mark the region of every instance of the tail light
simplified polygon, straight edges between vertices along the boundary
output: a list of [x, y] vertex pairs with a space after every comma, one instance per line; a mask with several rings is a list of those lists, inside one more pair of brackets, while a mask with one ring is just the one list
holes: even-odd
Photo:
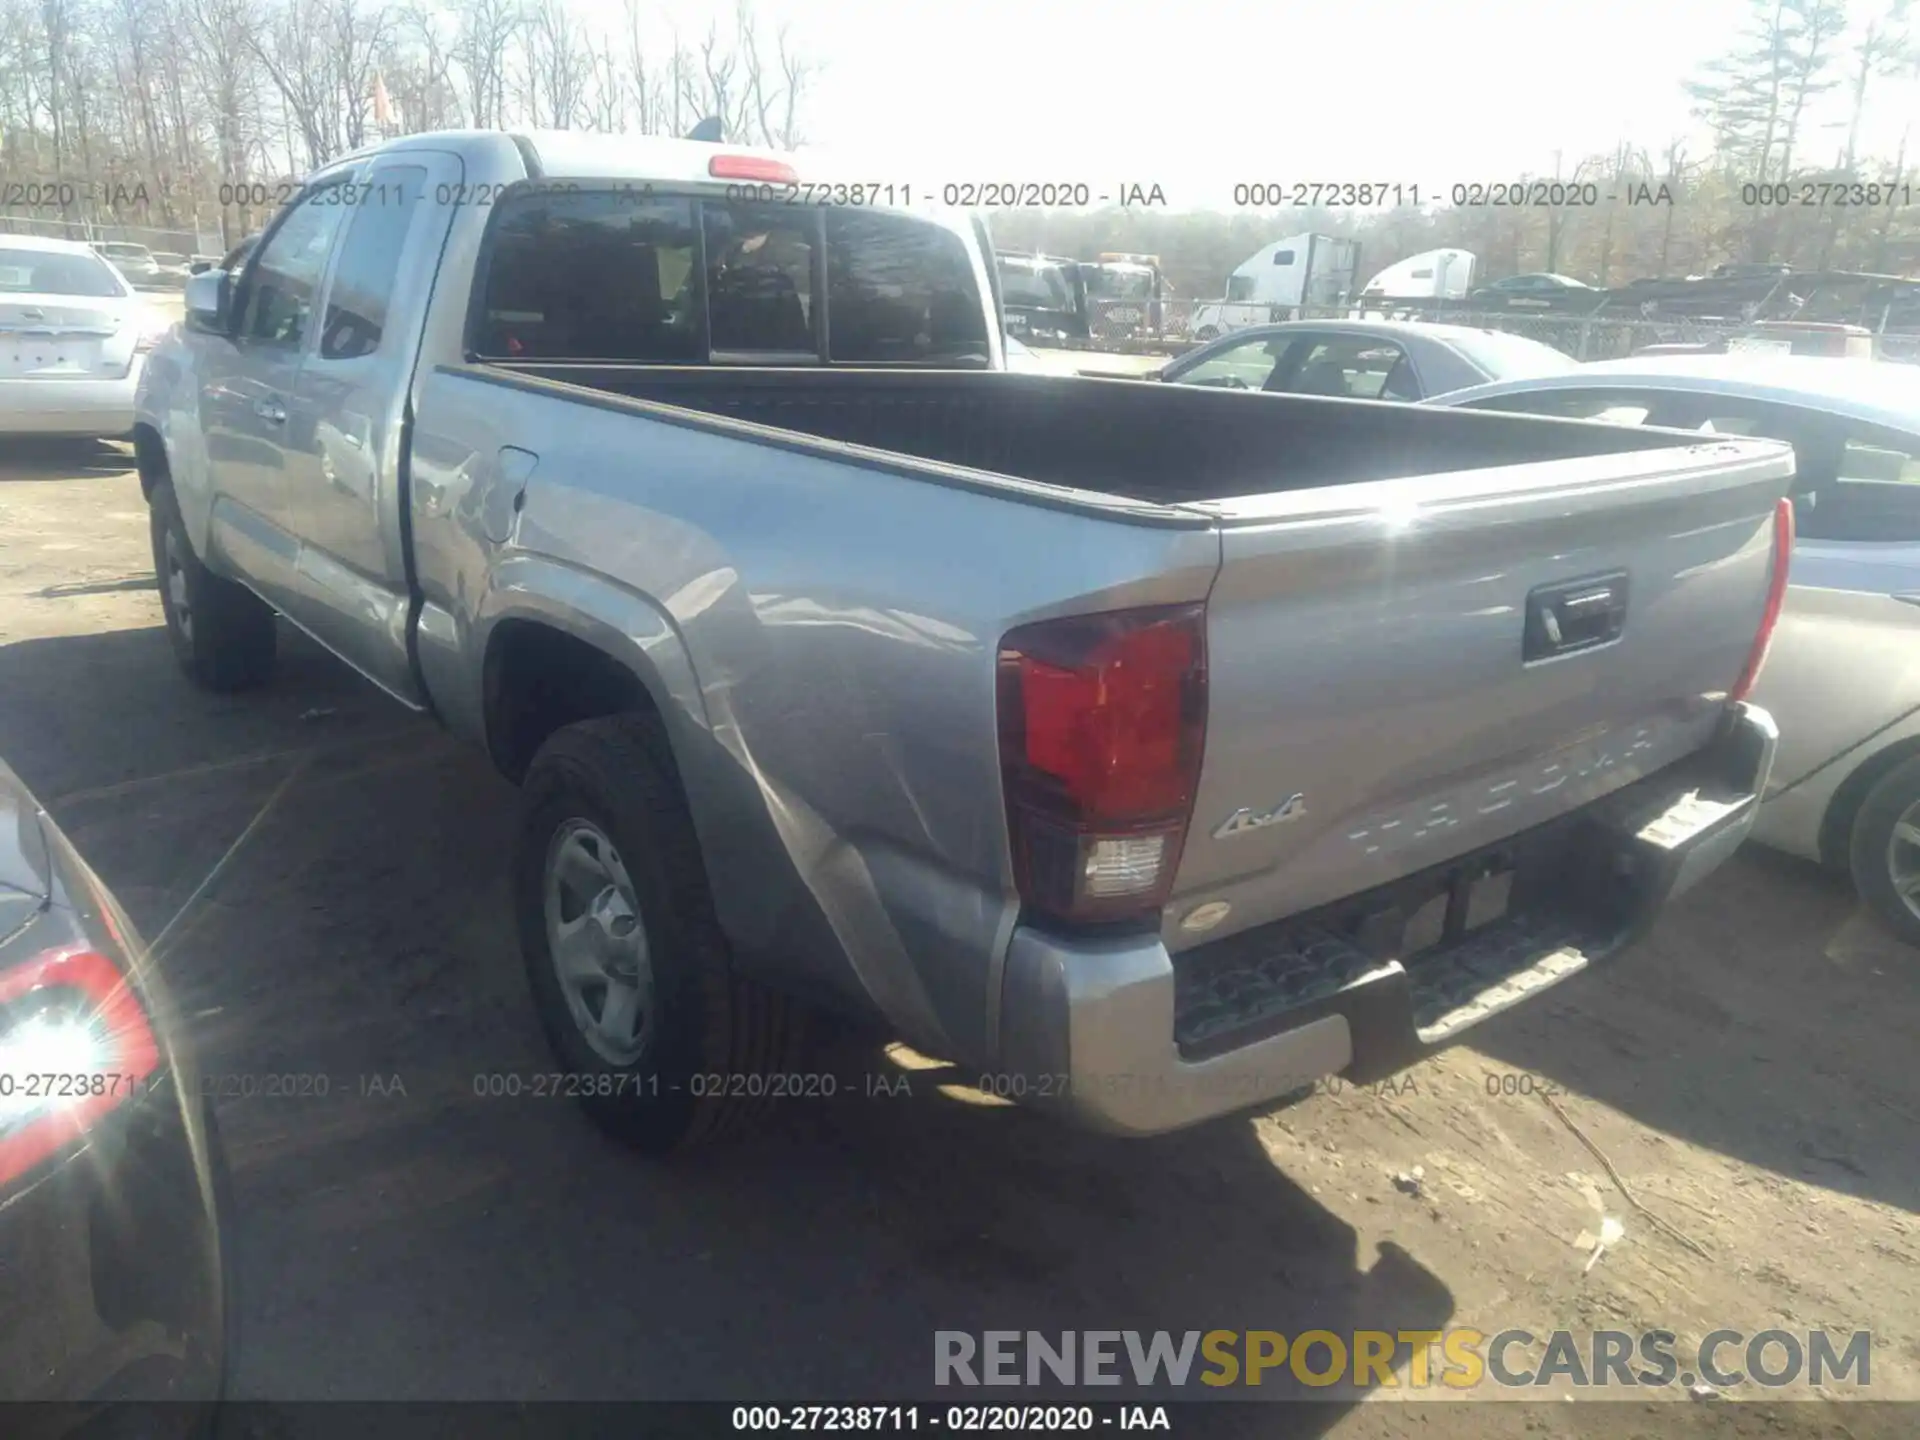
[[171, 324], [165, 317], [155, 314], [140, 315], [132, 322], [135, 328], [134, 354], [144, 354], [152, 351], [171, 329]]
[[1011, 631], [1000, 644], [998, 702], [1002, 773], [1016, 883], [1025, 904], [1053, 918], [1076, 922], [1140, 919], [1164, 906], [1178, 866], [1195, 797], [1204, 740], [1207, 682], [1203, 605], [1135, 609], [1042, 622]]
[[1785, 599], [1795, 534], [1795, 518], [1792, 500], [1783, 498], [1777, 502], [1774, 518], [1772, 566], [1762, 619], [1744, 668], [1730, 694], [1731, 701], [1742, 701], [1750, 695], [1761, 673]]
[[715, 178], [787, 184], [797, 184], [797, 173], [791, 165], [785, 162], [767, 157], [738, 155], [716, 155], [710, 158], [708, 169], [710, 177]]
[[151, 1079], [159, 1064], [159, 1049], [142, 1003], [119, 966], [102, 953], [77, 945], [44, 952], [0, 972], [0, 1185], [4, 1187], [83, 1138], [103, 1115], [124, 1103]]

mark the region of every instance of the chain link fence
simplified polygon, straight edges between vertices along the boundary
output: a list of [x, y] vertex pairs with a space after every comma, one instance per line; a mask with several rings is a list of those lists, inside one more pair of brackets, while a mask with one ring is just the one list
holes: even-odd
[[218, 233], [192, 230], [55, 218], [0, 210], [0, 235], [15, 234], [76, 241], [89, 244], [131, 244], [145, 247], [152, 255], [159, 274], [128, 270], [127, 279], [140, 289], [176, 290], [184, 287], [192, 259], [196, 255], [219, 255], [225, 252]]

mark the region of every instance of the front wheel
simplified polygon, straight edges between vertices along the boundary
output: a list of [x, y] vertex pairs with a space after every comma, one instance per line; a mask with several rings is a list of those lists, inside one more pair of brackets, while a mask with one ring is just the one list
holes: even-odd
[[1853, 824], [1850, 848], [1850, 869], [1859, 892], [1884, 923], [1906, 942], [1920, 947], [1920, 755], [1904, 761], [1880, 779], [1868, 793]]
[[1200, 326], [1195, 333], [1195, 338], [1202, 342], [1210, 342], [1218, 338], [1221, 332], [1218, 326], [1209, 324]]
[[646, 1152], [658, 1153], [723, 1134], [763, 1105], [770, 1088], [763, 1079], [783, 1067], [800, 1042], [801, 1014], [787, 1001], [736, 975], [716, 916], [696, 836], [660, 723], [650, 715], [620, 715], [576, 724], [556, 732], [539, 751], [525, 779], [514, 876], [516, 919], [536, 1011], [573, 1094], [600, 1127]]
[[179, 665], [196, 684], [215, 692], [232, 692], [260, 686], [270, 678], [275, 662], [276, 640], [274, 612], [248, 589], [207, 569], [192, 549], [171, 483], [161, 481], [150, 495], [150, 539], [167, 632]]

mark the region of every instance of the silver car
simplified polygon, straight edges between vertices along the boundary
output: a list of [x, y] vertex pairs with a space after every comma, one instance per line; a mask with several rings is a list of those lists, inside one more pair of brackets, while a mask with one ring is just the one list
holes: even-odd
[[1496, 330], [1415, 322], [1350, 320], [1301, 320], [1244, 328], [1187, 353], [1165, 367], [1156, 378], [1182, 384], [1347, 398], [1413, 401], [1493, 381], [1557, 374], [1578, 369], [1579, 362], [1548, 345]]
[[128, 434], [133, 426], [135, 397], [146, 354], [169, 327], [166, 317], [131, 288], [122, 274], [86, 244], [24, 235], [0, 235], [0, 435], [112, 438]]
[[1754, 698], [1774, 715], [1782, 732], [1773, 778], [1753, 837], [1782, 850], [1850, 870], [1862, 896], [1897, 934], [1920, 945], [1920, 367], [1867, 361], [1735, 354], [1653, 357], [1590, 364], [1573, 373], [1485, 385], [1442, 397], [1438, 404], [1762, 436], [1790, 441], [1796, 450], [1796, 541], [1785, 608]]
[[151, 285], [162, 279], [162, 270], [154, 255], [147, 246], [130, 242], [96, 242], [92, 248], [120, 271], [134, 285]]

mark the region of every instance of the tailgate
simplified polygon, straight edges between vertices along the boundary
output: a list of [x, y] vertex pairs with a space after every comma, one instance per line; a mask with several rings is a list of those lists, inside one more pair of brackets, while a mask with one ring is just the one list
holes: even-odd
[[[1593, 801], [1706, 745], [1756, 636], [1770, 577], [1773, 511], [1792, 478], [1791, 451], [1766, 441], [1700, 442], [1677, 433], [1672, 447], [1218, 502], [1224, 562], [1208, 604], [1209, 704], [1202, 777], [1164, 934], [1174, 951], [1340, 899], [1452, 859]], [[1196, 934], [1179, 923], [1199, 905], [1229, 918]]]

